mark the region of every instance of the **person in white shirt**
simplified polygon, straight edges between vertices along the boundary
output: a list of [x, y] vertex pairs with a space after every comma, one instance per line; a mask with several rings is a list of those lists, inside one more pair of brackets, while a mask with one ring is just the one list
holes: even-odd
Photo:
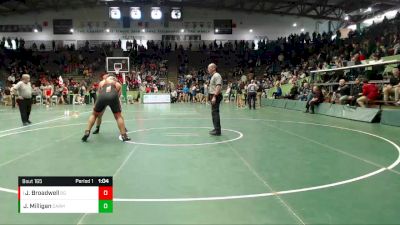
[[217, 68], [216, 64], [212, 63], [208, 66], [208, 71], [210, 75], [212, 75], [210, 82], [209, 89], [209, 93], [211, 101], [212, 117], [213, 124], [214, 128], [214, 130], [210, 131], [210, 135], [216, 136], [220, 136], [221, 134], [221, 127], [220, 122], [219, 107], [223, 97], [221, 93], [222, 91], [222, 79], [221, 75], [217, 72]]
[[12, 74], [8, 77], [8, 81], [12, 84], [14, 84], [16, 79], [14, 75]]
[[247, 96], [248, 100], [249, 109], [251, 110], [252, 106], [255, 111], [255, 106], [256, 98], [258, 87], [256, 83], [255, 84], [255, 80], [251, 80], [251, 83], [247, 86], [248, 98]]
[[241, 80], [243, 83], [247, 83], [247, 76], [243, 74], [241, 77]]
[[171, 93], [171, 103], [175, 103], [177, 100], [178, 95], [177, 97], [177, 91], [176, 90], [172, 90]]
[[22, 121], [24, 126], [31, 124], [31, 122], [29, 119], [31, 111], [32, 101], [32, 89], [30, 81], [30, 76], [27, 74], [23, 74], [21, 80], [15, 85], [11, 88], [11, 91], [17, 91], [18, 93], [18, 97], [17, 101], [18, 103]]

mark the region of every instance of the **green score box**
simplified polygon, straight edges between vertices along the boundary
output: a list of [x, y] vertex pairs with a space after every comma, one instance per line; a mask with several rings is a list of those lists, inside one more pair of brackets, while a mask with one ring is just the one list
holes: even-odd
[[113, 201], [111, 200], [99, 200], [99, 213], [112, 213], [113, 211]]

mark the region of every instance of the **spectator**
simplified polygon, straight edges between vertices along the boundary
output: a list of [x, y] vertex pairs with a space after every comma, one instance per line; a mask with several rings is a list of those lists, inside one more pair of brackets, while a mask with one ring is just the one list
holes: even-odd
[[147, 93], [151, 93], [151, 89], [150, 85], [146, 85], [145, 92]]
[[171, 103], [175, 103], [177, 100], [177, 91], [176, 90], [172, 90], [171, 93]]
[[305, 82], [301, 88], [299, 90], [299, 100], [302, 101], [309, 101], [311, 99], [312, 95], [312, 91], [310, 87], [309, 88], [309, 83]]
[[10, 105], [12, 104], [12, 100], [11, 91], [9, 87], [7, 87], [4, 89], [4, 93], [2, 93], [3, 95], [2, 100], [5, 104], [5, 106]]
[[294, 82], [290, 90], [288, 95], [285, 96], [286, 99], [292, 99], [292, 100], [296, 99], [296, 98], [299, 93], [298, 91], [298, 87], [296, 82]]
[[95, 103], [97, 99], [97, 93], [96, 95], [97, 91], [98, 85], [93, 84], [90, 89], [89, 92], [89, 97], [92, 102]]
[[154, 93], [158, 93], [158, 88], [156, 84], [153, 84], [153, 91]]
[[350, 95], [349, 100], [351, 105], [355, 105], [358, 98], [362, 96], [362, 91], [363, 93], [362, 86], [363, 86], [360, 81], [360, 78], [356, 78], [355, 83], [352, 88], [351, 91], [351, 97]]
[[82, 83], [79, 89], [79, 98], [78, 103], [81, 104], [86, 104], [85, 98], [87, 93], [87, 90], [85, 85], [82, 81]]
[[273, 92], [272, 96], [276, 99], [276, 98], [280, 98], [282, 95], [281, 83], [278, 81], [277, 80], [275, 87], [276, 85], [276, 92]]
[[208, 92], [209, 94], [208, 85], [208, 81], [204, 83], [203, 87], [204, 91], [204, 95], [205, 103], [208, 104], [208, 102], [209, 98], [208, 100], [209, 95]]
[[14, 74], [13, 73], [9, 75], [8, 79], [7, 79], [10, 85], [13, 84], [15, 84], [16, 79]]
[[38, 87], [34, 84], [32, 84], [32, 99], [34, 104], [38, 103], [36, 101], [36, 97], [38, 96], [42, 97], [42, 93], [39, 87]]
[[400, 103], [399, 99], [400, 91], [400, 73], [399, 68], [394, 68], [392, 72], [394, 74], [390, 77], [389, 82], [390, 83], [383, 88], [384, 100], [385, 104], [388, 104], [389, 99], [390, 95], [394, 95], [394, 101], [398, 104]]
[[244, 88], [245, 86], [243, 82], [240, 82], [239, 89], [238, 87], [236, 98], [237, 96], [237, 104], [238, 108], [243, 108], [245, 107], [245, 103], [244, 102], [246, 98], [244, 92], [245, 92]]
[[263, 95], [264, 88], [263, 87], [264, 84], [259, 82], [257, 84], [258, 87], [257, 92], [257, 104], [260, 108], [261, 106], [261, 99]]
[[231, 81], [230, 80], [227, 86], [227, 89], [226, 94], [228, 97], [227, 102], [231, 102], [231, 98], [233, 93], [233, 85]]
[[53, 84], [52, 86], [50, 82], [47, 82], [43, 89], [43, 93], [44, 91], [46, 105], [49, 106], [51, 103], [51, 98], [54, 93], [54, 89]]
[[183, 102], [188, 102], [189, 100], [189, 94], [190, 90], [188, 86], [186, 85], [185, 84], [182, 90], [183, 98]]
[[375, 99], [379, 96], [378, 87], [374, 84], [372, 84], [368, 83], [368, 79], [364, 79], [363, 82], [363, 88], [362, 86], [363, 91], [362, 93], [363, 95], [357, 99], [357, 103], [362, 107], [366, 107], [367, 104], [372, 101], [377, 100]]
[[62, 93], [61, 97], [63, 105], [64, 104], [68, 104], [68, 94], [69, 92], [67, 86], [63, 84], [62, 86], [62, 90], [61, 95]]
[[[315, 107], [324, 101], [324, 97], [321, 90], [318, 86], [314, 86], [313, 88], [312, 99], [309, 99], [311, 100], [307, 102], [306, 107], [306, 113], [310, 112], [312, 114], [316, 113], [315, 112]], [[311, 112], [310, 110], [311, 108]]]
[[340, 79], [339, 82], [339, 86], [335, 92], [333, 94], [334, 101], [337, 95], [339, 98], [339, 103], [342, 104], [342, 105], [347, 103], [350, 99], [350, 89], [349, 85], [347, 85], [345, 80], [344, 79]]
[[62, 91], [63, 93], [63, 87], [60, 85], [59, 85], [55, 88], [54, 95], [57, 96], [57, 103], [61, 103], [60, 102], [63, 104], [65, 103], [64, 101]]

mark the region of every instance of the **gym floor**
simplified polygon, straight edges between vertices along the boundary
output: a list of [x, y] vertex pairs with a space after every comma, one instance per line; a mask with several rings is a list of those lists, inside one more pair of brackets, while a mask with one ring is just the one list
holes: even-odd
[[[80, 141], [92, 106], [58, 106], [52, 107], [34, 106], [31, 117], [32, 126], [22, 127], [18, 110], [0, 107], [0, 224], [318, 224], [400, 224], [400, 147], [399, 128], [377, 124], [364, 123], [267, 107], [256, 110], [240, 109], [226, 103], [221, 105], [222, 137], [212, 137], [208, 133], [212, 126], [210, 106], [194, 104], [148, 105], [136, 104], [124, 106], [124, 115], [132, 142], [124, 143], [118, 140], [118, 130], [110, 110], [106, 111], [100, 134], [90, 136], [88, 144]], [[17, 176], [114, 176], [114, 212], [110, 214], [17, 214]], [[66, 109], [70, 111], [70, 117], [63, 117]]]

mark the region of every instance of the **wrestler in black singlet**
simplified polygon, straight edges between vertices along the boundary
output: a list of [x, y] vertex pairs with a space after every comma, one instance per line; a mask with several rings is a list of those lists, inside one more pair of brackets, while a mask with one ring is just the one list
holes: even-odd
[[100, 113], [104, 111], [107, 106], [109, 106], [114, 114], [119, 113], [121, 113], [121, 107], [119, 99], [119, 92], [116, 87], [115, 82], [115, 81], [111, 82], [107, 81], [99, 90], [98, 98], [94, 107], [94, 111], [97, 113]]

